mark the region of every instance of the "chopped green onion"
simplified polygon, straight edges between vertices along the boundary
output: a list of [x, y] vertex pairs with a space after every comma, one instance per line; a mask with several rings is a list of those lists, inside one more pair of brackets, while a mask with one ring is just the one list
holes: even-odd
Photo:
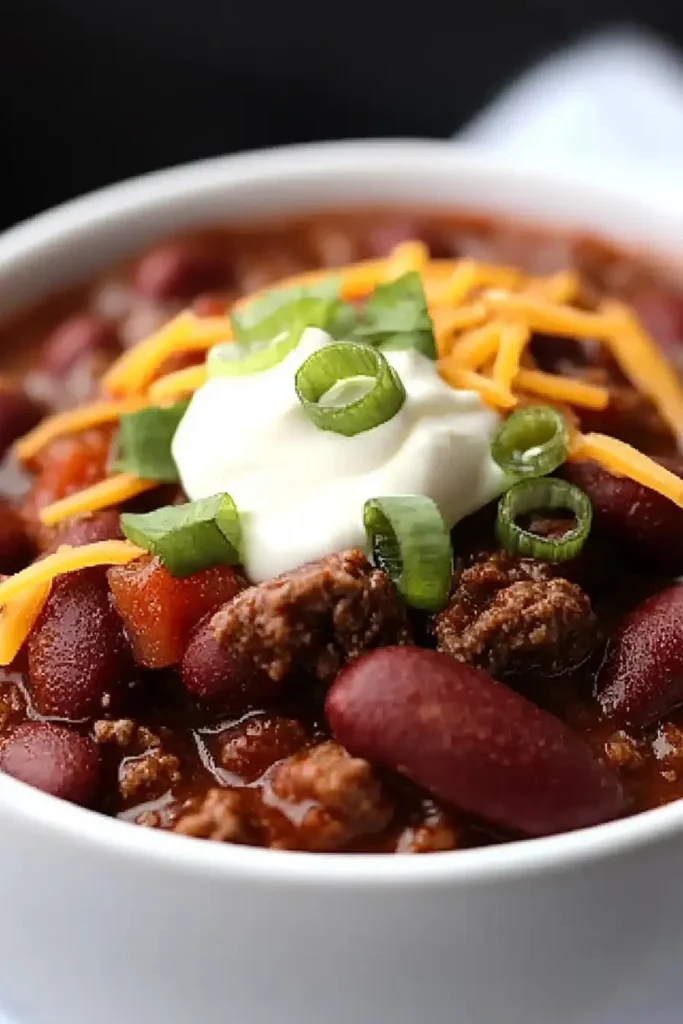
[[300, 366], [295, 377], [295, 385], [298, 397], [310, 419], [320, 428], [347, 436], [353, 436], [376, 427], [392, 418], [402, 406], [406, 396], [403, 383], [381, 352], [369, 346], [351, 342], [341, 342], [326, 346], [312, 353]]
[[378, 285], [368, 299], [359, 316], [359, 321], [354, 330], [354, 337], [387, 350], [415, 349], [432, 360], [436, 360], [437, 354], [432, 322], [429, 314], [421, 276], [415, 271], [410, 271], [393, 281]]
[[239, 341], [222, 343], [212, 347], [207, 356], [207, 372], [209, 377], [240, 376], [260, 372], [278, 364], [296, 347], [300, 339], [300, 333], [287, 333], [269, 342], [260, 342], [244, 343]]
[[231, 322], [235, 338], [240, 342], [269, 341], [283, 334], [291, 335], [296, 333], [300, 336], [305, 327], [315, 326], [325, 330], [337, 339], [352, 330], [356, 315], [354, 307], [341, 301], [339, 297], [341, 282], [338, 277], [330, 277], [310, 286], [299, 288], [272, 290], [254, 300], [244, 309], [231, 315]]
[[239, 515], [232, 499], [225, 493], [208, 498], [180, 505], [166, 506], [144, 514], [125, 513], [121, 517], [121, 529], [129, 540], [157, 557], [172, 576], [183, 577], [215, 565], [238, 564], [241, 560], [241, 532]]
[[553, 472], [567, 459], [569, 440], [565, 421], [557, 410], [549, 406], [534, 406], [520, 409], [512, 413], [499, 430], [492, 444], [491, 453], [493, 458], [505, 473], [518, 477], [541, 477]]
[[141, 478], [166, 482], [175, 482], [180, 478], [171, 453], [171, 446], [174, 435], [189, 403], [184, 400], [165, 407], [149, 407], [120, 416], [119, 427], [112, 446], [112, 456], [109, 467], [111, 471], [130, 473]]
[[[496, 534], [501, 545], [511, 553], [539, 558], [552, 562], [561, 562], [574, 558], [581, 550], [589, 535], [592, 522], [592, 507], [589, 499], [583, 491], [566, 481], [548, 477], [517, 482], [500, 500], [497, 513]], [[519, 526], [516, 520], [520, 517], [531, 513], [555, 509], [564, 509], [573, 512], [576, 520], [575, 524], [563, 537], [553, 538], [543, 537]]]
[[371, 499], [365, 503], [363, 511], [364, 526], [377, 564], [387, 573], [407, 603], [416, 608], [429, 611], [437, 611], [447, 603], [452, 570], [452, 552], [449, 533], [437, 505], [429, 498], [418, 495], [405, 495]]
[[233, 314], [231, 320], [236, 341], [213, 346], [207, 357], [207, 369], [209, 377], [236, 376], [260, 372], [276, 365], [295, 349], [306, 327], [319, 327], [335, 338], [353, 330], [356, 315], [353, 307], [341, 302], [338, 297], [340, 282], [335, 278], [325, 280], [312, 287], [271, 291], [254, 301], [238, 314]]
[[[231, 314], [231, 324], [237, 341], [269, 340], [290, 329], [292, 322], [297, 316], [299, 305], [316, 301], [323, 305], [329, 306], [339, 300], [341, 281], [339, 277], [330, 277], [309, 286], [286, 289], [272, 289], [259, 296], [238, 312]], [[311, 308], [305, 305], [301, 308]]]

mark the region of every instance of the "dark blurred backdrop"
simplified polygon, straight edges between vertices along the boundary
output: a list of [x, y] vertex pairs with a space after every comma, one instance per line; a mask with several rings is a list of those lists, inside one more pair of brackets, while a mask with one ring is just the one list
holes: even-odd
[[393, 4], [354, 0], [332, 6], [305, 0], [278, 3], [251, 0], [1, 0], [0, 11], [0, 150], [3, 167], [0, 224], [6, 225], [73, 195], [140, 172], [202, 156], [291, 141], [389, 135], [448, 136], [468, 120], [503, 84], [530, 63], [588, 31], [610, 24], [641, 24], [683, 42], [683, 5], [675, 0], [475, 0], [471, 3], [446, 0], [398, 0]]

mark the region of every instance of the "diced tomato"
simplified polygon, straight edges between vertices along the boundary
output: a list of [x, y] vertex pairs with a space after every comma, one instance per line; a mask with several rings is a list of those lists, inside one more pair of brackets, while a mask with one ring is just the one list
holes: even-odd
[[126, 565], [112, 567], [108, 573], [109, 582], [115, 604], [124, 621], [138, 664], [148, 668], [162, 668], [177, 664], [181, 659], [192, 631], [201, 618], [231, 599], [247, 585], [235, 567], [216, 566], [183, 578], [172, 577], [156, 558], [145, 556]]

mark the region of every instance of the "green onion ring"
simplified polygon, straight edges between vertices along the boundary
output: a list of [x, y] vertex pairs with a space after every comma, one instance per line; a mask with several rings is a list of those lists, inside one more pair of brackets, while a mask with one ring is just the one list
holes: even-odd
[[449, 532], [437, 506], [431, 499], [417, 494], [369, 499], [363, 507], [363, 521], [376, 563], [387, 573], [407, 603], [416, 608], [428, 611], [437, 611], [447, 603], [452, 571], [452, 551]]
[[[299, 368], [295, 377], [295, 386], [298, 397], [306, 413], [319, 429], [332, 431], [349, 437], [372, 429], [391, 419], [403, 405], [406, 395], [402, 381], [381, 352], [370, 346], [353, 342], [342, 342], [326, 346], [312, 353]], [[355, 381], [365, 378], [370, 388], [360, 397], [354, 397], [349, 401], [326, 405], [321, 401], [328, 392], [347, 381]]]
[[[566, 481], [553, 478], [540, 478], [517, 482], [500, 499], [497, 512], [496, 533], [499, 543], [508, 551], [514, 554], [535, 557], [552, 562], [561, 562], [574, 558], [581, 550], [590, 533], [592, 518], [592, 507], [589, 499], [583, 491]], [[574, 513], [577, 522], [563, 537], [554, 539], [542, 537], [519, 526], [516, 520], [519, 516], [551, 509], [567, 509]]]
[[208, 378], [239, 376], [256, 373], [269, 369], [281, 362], [298, 344], [302, 332], [287, 332], [268, 342], [243, 342], [237, 341], [221, 343], [212, 347], [208, 353], [206, 363]]
[[517, 477], [541, 477], [553, 472], [566, 460], [569, 442], [565, 421], [557, 410], [549, 406], [530, 406], [516, 411], [504, 422], [493, 441], [491, 449], [492, 457], [505, 473]]

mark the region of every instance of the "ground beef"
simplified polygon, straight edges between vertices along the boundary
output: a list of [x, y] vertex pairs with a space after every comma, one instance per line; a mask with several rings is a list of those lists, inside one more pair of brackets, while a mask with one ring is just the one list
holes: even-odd
[[[342, 747], [333, 742], [325, 742], [291, 757], [276, 766], [270, 780], [270, 791], [266, 796], [266, 803], [278, 811], [269, 822], [270, 846], [276, 848], [294, 848], [315, 851], [339, 850], [356, 840], [379, 833], [388, 825], [394, 813], [394, 808], [372, 766], [366, 760], [351, 757]], [[286, 823], [278, 821], [286, 816]]]
[[139, 802], [159, 796], [180, 780], [180, 761], [175, 755], [165, 753], [162, 748], [155, 747], [143, 754], [125, 758], [119, 768], [119, 791], [123, 799], [127, 801]]
[[605, 755], [608, 761], [614, 768], [625, 770], [640, 768], [644, 763], [645, 758], [638, 742], [624, 731], [619, 731], [608, 738], [604, 745]]
[[398, 836], [395, 848], [396, 853], [426, 853], [450, 850], [457, 848], [459, 844], [458, 830], [452, 815], [430, 798], [424, 798], [421, 802], [420, 813], [415, 816], [418, 820], [407, 825]]
[[274, 680], [282, 680], [293, 672], [310, 673], [322, 682], [330, 682], [343, 664], [368, 649], [384, 645], [409, 643], [411, 639], [403, 605], [386, 573], [373, 568], [360, 551], [348, 550], [305, 565], [291, 572], [247, 589], [221, 608], [211, 620], [218, 642], [235, 654], [248, 657]]
[[461, 661], [486, 670], [496, 677], [536, 670], [550, 676], [565, 671], [584, 661], [597, 641], [597, 627], [589, 599], [577, 585], [552, 574], [552, 568], [540, 560], [514, 557], [504, 552], [497, 552], [456, 573], [451, 599], [446, 609], [434, 618], [434, 627], [438, 648]]
[[248, 815], [245, 810], [243, 796], [239, 791], [212, 787], [205, 795], [198, 806], [181, 815], [174, 828], [175, 832], [183, 835], [223, 842], [247, 844], [255, 841]]
[[221, 732], [217, 738], [218, 760], [223, 769], [248, 782], [254, 782], [264, 774], [273, 764], [290, 756], [303, 747], [306, 741], [306, 733], [303, 726], [297, 720], [274, 715], [260, 714], [249, 718]]
[[146, 726], [129, 719], [102, 719], [94, 722], [93, 733], [96, 743], [115, 746], [128, 754], [120, 762], [118, 768], [118, 789], [123, 800], [129, 803], [142, 802], [162, 795], [176, 782], [180, 781], [180, 763], [178, 758], [164, 750], [161, 737]]

